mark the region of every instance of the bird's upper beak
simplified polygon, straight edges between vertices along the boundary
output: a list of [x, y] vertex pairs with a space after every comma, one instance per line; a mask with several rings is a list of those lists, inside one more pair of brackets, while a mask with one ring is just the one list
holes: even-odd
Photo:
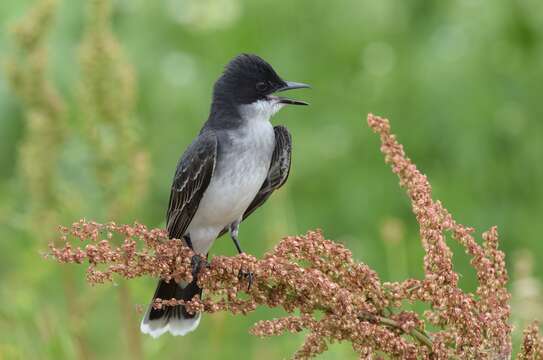
[[[285, 85], [277, 89], [275, 92], [279, 92], [296, 89], [305, 88], [310, 88], [310, 86], [306, 84], [302, 83], [293, 82], [287, 81], [285, 81]], [[307, 102], [293, 99], [291, 99], [284, 97], [276, 97], [278, 98], [280, 103], [286, 104], [297, 105], [309, 105]]]

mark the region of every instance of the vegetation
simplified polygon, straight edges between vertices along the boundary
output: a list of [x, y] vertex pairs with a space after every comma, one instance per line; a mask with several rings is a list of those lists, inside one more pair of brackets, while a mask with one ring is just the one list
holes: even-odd
[[[191, 312], [206, 312], [229, 311], [234, 314], [246, 314], [259, 306], [278, 307], [293, 315], [277, 319], [261, 321], [250, 331], [259, 336], [281, 335], [286, 332], [310, 331], [304, 343], [295, 356], [296, 360], [311, 358], [326, 351], [330, 342], [350, 342], [360, 358], [372, 359], [382, 353], [400, 359], [511, 359], [510, 295], [505, 288], [508, 280], [504, 253], [498, 249], [498, 233], [495, 227], [484, 233], [481, 245], [472, 236], [474, 229], [457, 223], [440, 202], [432, 199], [431, 187], [427, 179], [406, 156], [402, 146], [391, 133], [389, 121], [369, 114], [367, 123], [381, 138], [381, 151], [410, 197], [412, 208], [420, 228], [421, 241], [424, 248], [424, 279], [407, 279], [400, 282], [381, 283], [377, 274], [365, 264], [353, 262], [351, 252], [341, 245], [325, 239], [320, 231], [310, 231], [304, 236], [285, 238], [261, 260], [244, 254], [233, 257], [215, 257], [198, 274], [198, 284], [206, 290], [206, 297], [188, 301], [158, 298], [153, 305], [157, 308], [182, 304]], [[206, 254], [195, 254], [178, 239], [168, 239], [166, 231], [159, 229], [149, 230], [141, 224], [119, 226], [114, 223], [103, 225], [82, 220], [67, 228], [61, 228], [63, 248], [50, 244], [51, 256], [61, 263], [88, 263], [87, 280], [92, 284], [112, 281], [114, 273], [128, 279], [149, 275], [169, 281], [193, 281], [192, 258]], [[458, 287], [459, 274], [453, 270], [452, 253], [445, 240], [447, 232], [463, 246], [477, 275], [478, 286], [475, 293], [467, 293]], [[543, 357], [543, 339], [534, 328], [535, 324], [527, 330], [518, 359]], [[417, 302], [428, 303], [430, 309], [421, 314], [406, 310], [402, 304]], [[241, 270], [251, 272], [255, 277], [254, 284], [246, 284], [247, 279], [239, 276]], [[69, 241], [72, 237], [82, 242], [89, 242], [84, 248]], [[114, 234], [121, 235], [123, 245], [115, 246]], [[429, 334], [426, 329], [433, 325], [441, 329]]]
[[[256, 52], [271, 62], [285, 78], [313, 84], [308, 111], [284, 110], [274, 120], [287, 125], [294, 136], [294, 165], [288, 184], [240, 229], [245, 250], [258, 257], [273, 248], [282, 235], [301, 233], [316, 227], [351, 250], [356, 262], [362, 261], [377, 272], [384, 283], [424, 277], [417, 224], [374, 150], [377, 142], [360, 125], [360, 113], [372, 111], [385, 113], [396, 119], [395, 128], [419, 166], [432, 180], [434, 192], [462, 222], [481, 229], [498, 224], [512, 279], [510, 284], [514, 349], [519, 349], [526, 322], [542, 318], [541, 278], [543, 263], [532, 260], [543, 251], [541, 214], [543, 169], [539, 164], [542, 153], [540, 85], [543, 79], [541, 43], [543, 4], [537, 1], [498, 3], [463, 1], [452, 3], [348, 1], [334, 5], [307, 0], [283, 4], [234, 0], [208, 1], [37, 1], [4, 1], [0, 6], [0, 21], [12, 30], [0, 33], [0, 60], [4, 66], [0, 80], [0, 305], [0, 358], [106, 358], [183, 357], [276, 359], [292, 355], [303, 340], [303, 334], [260, 340], [248, 335], [251, 323], [281, 315], [281, 311], [259, 309], [242, 317], [221, 313], [205, 316], [197, 333], [181, 338], [163, 337], [156, 342], [137, 333], [138, 317], [135, 304], [149, 302], [155, 279], [121, 282], [114, 286], [88, 287], [78, 266], [62, 267], [42, 259], [48, 241], [55, 238], [56, 224], [68, 224], [83, 216], [105, 222], [113, 219], [119, 223], [135, 221], [162, 228], [170, 181], [177, 158], [201, 125], [209, 106], [211, 86], [226, 61], [239, 52]], [[451, 246], [460, 289], [468, 294], [477, 291], [476, 276], [460, 245], [453, 242]], [[353, 358], [351, 346], [334, 344], [322, 358]], [[218, 240], [212, 254], [231, 255], [236, 253], [229, 240]], [[524, 347], [536, 351], [538, 344], [531, 327]], [[422, 314], [428, 307], [416, 301], [405, 309]]]

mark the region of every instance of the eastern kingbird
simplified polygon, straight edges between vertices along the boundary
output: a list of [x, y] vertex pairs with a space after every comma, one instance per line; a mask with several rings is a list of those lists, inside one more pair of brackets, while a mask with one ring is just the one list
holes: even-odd
[[[181, 239], [198, 254], [207, 254], [215, 239], [229, 231], [238, 252], [242, 252], [238, 239], [239, 224], [266, 201], [273, 191], [281, 187], [286, 181], [289, 173], [291, 160], [291, 136], [285, 126], [271, 126], [270, 118], [286, 105], [308, 105], [304, 102], [275, 95], [279, 92], [292, 89], [309, 88], [307, 84], [284, 81], [265, 60], [255, 55], [242, 54], [234, 58], [226, 67], [222, 75], [215, 83], [210, 113], [198, 136], [186, 150], [178, 162], [173, 181], [167, 213], [167, 229], [169, 237]], [[196, 328], [200, 320], [200, 313], [190, 315], [182, 305], [155, 309], [152, 302], [145, 314], [140, 327], [142, 332], [157, 337], [166, 332], [176, 335], [184, 335]], [[201, 295], [202, 291], [195, 278], [189, 283], [159, 281], [153, 298], [190, 300], [196, 295]]]

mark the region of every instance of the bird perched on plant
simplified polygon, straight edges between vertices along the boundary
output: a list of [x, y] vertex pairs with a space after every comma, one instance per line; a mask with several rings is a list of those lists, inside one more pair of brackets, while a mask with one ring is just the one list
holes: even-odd
[[[242, 252], [238, 239], [238, 229], [241, 222], [265, 202], [271, 194], [285, 183], [289, 174], [291, 159], [291, 136], [285, 126], [271, 126], [270, 118], [286, 105], [307, 105], [306, 102], [273, 95], [282, 91], [301, 88], [309, 88], [307, 84], [284, 81], [265, 60], [255, 55], [242, 54], [231, 60], [214, 86], [213, 97], [209, 116], [197, 137], [180, 158], [174, 176], [167, 213], [167, 230], [170, 238], [182, 239], [196, 253], [207, 254], [215, 239], [224, 233], [229, 231], [238, 252]], [[157, 337], [168, 331], [174, 335], [184, 335], [198, 327], [200, 314], [191, 314], [181, 305], [155, 309], [152, 302], [141, 321], [141, 332]], [[153, 298], [189, 300], [202, 292], [195, 277], [190, 283], [179, 283], [160, 280]]]

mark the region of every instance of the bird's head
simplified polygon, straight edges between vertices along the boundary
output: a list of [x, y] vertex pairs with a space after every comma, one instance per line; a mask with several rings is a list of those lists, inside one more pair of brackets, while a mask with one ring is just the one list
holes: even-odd
[[275, 95], [277, 93], [288, 90], [302, 88], [310, 88], [307, 84], [285, 81], [274, 70], [271, 65], [257, 55], [245, 54], [237, 56], [226, 65], [224, 72], [215, 84], [214, 91], [214, 102], [222, 103], [225, 101], [241, 108], [258, 110], [263, 115], [269, 114], [270, 117], [285, 105], [309, 105], [306, 102]]

